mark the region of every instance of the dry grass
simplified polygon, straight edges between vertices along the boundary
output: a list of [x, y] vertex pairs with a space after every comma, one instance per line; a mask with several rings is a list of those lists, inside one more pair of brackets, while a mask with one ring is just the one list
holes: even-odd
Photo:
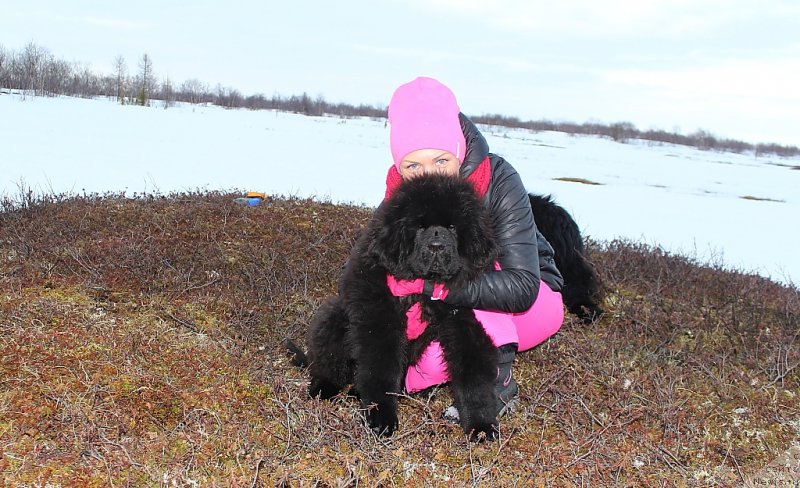
[[330, 403], [308, 399], [304, 373], [289, 366], [280, 345], [285, 337], [300, 339], [315, 307], [335, 289], [335, 278], [355, 234], [371, 210], [282, 197], [255, 208], [231, 205], [233, 195], [193, 194], [156, 198], [52, 198], [15, 207], [8, 204], [0, 215], [0, 473], [7, 486], [362, 486], [733, 486], [773, 479], [763, 468], [784, 453], [797, 434], [790, 423], [800, 418], [798, 388], [800, 298], [797, 291], [754, 276], [705, 267], [654, 249], [630, 243], [591, 244], [591, 254], [610, 290], [605, 307], [610, 313], [591, 328], [570, 319], [550, 342], [517, 358], [516, 376], [522, 388], [521, 410], [502, 421], [500, 442], [471, 446], [456, 427], [440, 418], [450, 399], [447, 389], [401, 399], [401, 428], [392, 439], [376, 439], [363, 425], [357, 403], [345, 398]]
[[582, 178], [570, 177], [560, 177], [552, 179], [556, 181], [571, 182], [589, 185], [602, 185], [602, 183], [594, 182], [594, 181]]
[[755, 201], [764, 201], [768, 202], [785, 203], [785, 200], [768, 198], [766, 197], [758, 197], [750, 195], [745, 195], [740, 197], [741, 199]]

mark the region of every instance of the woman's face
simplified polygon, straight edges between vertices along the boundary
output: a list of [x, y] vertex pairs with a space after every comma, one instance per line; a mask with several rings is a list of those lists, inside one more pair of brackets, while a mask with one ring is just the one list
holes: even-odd
[[455, 176], [459, 174], [460, 164], [456, 156], [449, 152], [436, 149], [421, 149], [412, 152], [405, 156], [399, 165], [399, 173], [403, 179], [408, 179], [423, 174], [432, 173], [436, 172]]

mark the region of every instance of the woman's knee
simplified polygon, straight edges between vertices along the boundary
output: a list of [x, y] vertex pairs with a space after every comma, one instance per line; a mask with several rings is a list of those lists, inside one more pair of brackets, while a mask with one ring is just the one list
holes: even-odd
[[555, 334], [563, 324], [564, 316], [564, 310], [563, 301], [560, 293], [551, 290], [546, 284], [542, 284], [539, 295], [530, 310], [522, 314], [512, 316], [519, 336], [519, 350], [525, 350], [537, 346]]
[[417, 363], [408, 367], [405, 380], [405, 385], [407, 393], [414, 393], [439, 384], [449, 381], [449, 377], [440, 343], [433, 341], [425, 350]]

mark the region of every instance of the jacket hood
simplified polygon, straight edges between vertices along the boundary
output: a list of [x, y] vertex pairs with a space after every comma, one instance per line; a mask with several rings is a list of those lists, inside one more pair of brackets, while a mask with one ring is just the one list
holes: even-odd
[[468, 177], [489, 154], [489, 147], [486, 140], [472, 121], [462, 113], [459, 113], [459, 120], [465, 137], [467, 149], [460, 170], [461, 177]]

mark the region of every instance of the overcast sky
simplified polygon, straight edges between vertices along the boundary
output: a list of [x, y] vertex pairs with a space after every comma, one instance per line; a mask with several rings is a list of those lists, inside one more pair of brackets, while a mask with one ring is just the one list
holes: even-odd
[[327, 101], [386, 105], [395, 87], [419, 75], [436, 77], [453, 89], [465, 114], [499, 113], [523, 118], [572, 121], [631, 122], [641, 129], [656, 128], [689, 133], [701, 127], [719, 136], [749, 141], [800, 145], [800, 1], [792, 0], [547, 1], [430, 0], [252, 1], [192, 1], [140, 0], [133, 2], [40, 0], [20, 1], [0, 0], [0, 46], [17, 51], [30, 41], [49, 49], [57, 58], [86, 63], [96, 72], [112, 73], [115, 56], [123, 55], [131, 72], [136, 72], [143, 52], [151, 56], [157, 78], [169, 77], [175, 85], [190, 78], [237, 89], [243, 93], [322, 95]]

